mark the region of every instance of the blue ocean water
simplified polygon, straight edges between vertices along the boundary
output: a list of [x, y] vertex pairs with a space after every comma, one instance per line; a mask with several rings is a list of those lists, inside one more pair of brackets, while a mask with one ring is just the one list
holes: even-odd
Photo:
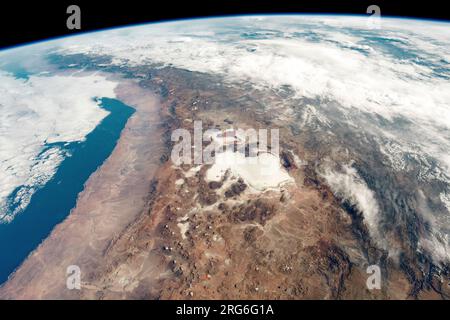
[[134, 113], [134, 109], [115, 99], [102, 98], [100, 106], [110, 112], [92, 132], [86, 136], [86, 141], [60, 145], [72, 155], [63, 160], [53, 177], [40, 189], [34, 193], [28, 206], [9, 223], [0, 224], [0, 284], [6, 281], [8, 277], [24, 260], [50, 233], [55, 226], [64, 220], [75, 206], [78, 194], [83, 190], [84, 184], [92, 173], [106, 160], [113, 150], [129, 117]]

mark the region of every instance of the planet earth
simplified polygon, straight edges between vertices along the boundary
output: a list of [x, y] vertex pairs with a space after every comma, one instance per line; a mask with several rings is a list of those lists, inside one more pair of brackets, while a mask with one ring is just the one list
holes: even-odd
[[[0, 51], [0, 299], [450, 299], [450, 24], [444, 21], [335, 15], [251, 15], [174, 21], [117, 28], [29, 44]], [[221, 146], [212, 153], [217, 162], [203, 162], [207, 146]], [[267, 133], [267, 140], [250, 140], [242, 132]]]

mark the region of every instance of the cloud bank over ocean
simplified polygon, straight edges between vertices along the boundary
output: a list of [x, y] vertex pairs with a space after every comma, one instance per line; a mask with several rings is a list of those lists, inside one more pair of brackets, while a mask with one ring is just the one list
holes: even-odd
[[[6, 72], [0, 72], [0, 178], [2, 182], [0, 186], [0, 223], [11, 221], [15, 215], [25, 208], [36, 189], [42, 186], [52, 177], [61, 161], [68, 155], [61, 147], [51, 144], [82, 141], [100, 122], [108, 113], [99, 107], [95, 97], [115, 97], [114, 90], [116, 83], [108, 80], [99, 75], [69, 76], [31, 76], [27, 79], [19, 79]], [[14, 209], [10, 208], [11, 203], [7, 206], [6, 199], [15, 192], [15, 197], [11, 199]]]

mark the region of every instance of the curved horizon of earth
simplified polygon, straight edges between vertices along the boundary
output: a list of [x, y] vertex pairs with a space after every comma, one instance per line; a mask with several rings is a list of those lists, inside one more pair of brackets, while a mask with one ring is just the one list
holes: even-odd
[[[351, 270], [377, 263], [386, 277], [400, 273], [406, 278], [403, 282], [384, 289], [382, 298], [398, 297], [392, 292], [405, 292], [404, 297], [417, 297], [433, 290], [441, 298], [449, 298], [450, 237], [450, 24], [446, 22], [382, 17], [376, 27], [360, 16], [268, 15], [185, 20], [112, 29], [32, 44], [0, 52], [0, 239], [8, 234], [7, 241], [27, 248], [0, 277], [0, 282], [18, 268], [2, 289], [13, 290], [8, 283], [22, 279], [20, 263], [48, 249], [52, 240], [45, 240], [52, 228], [77, 207], [83, 207], [81, 190], [63, 190], [79, 200], [63, 210], [55, 221], [41, 200], [39, 210], [43, 221], [54, 221], [44, 227], [38, 223], [33, 227], [42, 229], [41, 235], [29, 245], [26, 234], [14, 234], [16, 221], [27, 221], [28, 209], [53, 180], [65, 162], [73, 156], [71, 146], [90, 142], [89, 138], [111, 114], [101, 106], [101, 98], [116, 99], [131, 107], [135, 106], [120, 99], [118, 92], [132, 100], [121, 88], [129, 88], [143, 97], [148, 92], [159, 97], [161, 125], [155, 125], [165, 145], [155, 172], [155, 190], [148, 188], [148, 203], [124, 220], [123, 233], [139, 231], [138, 227], [126, 229], [131, 220], [139, 221], [138, 211], [159, 217], [157, 201], [150, 197], [155, 191], [161, 198], [169, 195], [161, 186], [177, 174], [174, 195], [188, 185], [199, 193], [192, 198], [197, 205], [177, 204], [185, 214], [177, 218], [183, 232], [181, 240], [195, 239], [191, 214], [222, 212], [229, 224], [250, 223], [246, 214], [253, 212], [249, 201], [259, 208], [256, 212], [270, 212], [265, 219], [252, 221], [263, 234], [256, 237], [261, 243], [286, 232], [297, 242], [299, 254], [308, 248], [308, 260], [324, 253], [338, 255], [339, 265], [349, 284], [338, 283], [328, 294], [313, 290], [293, 290], [292, 297], [308, 297], [307, 292], [318, 297], [362, 297], [343, 289], [363, 280]], [[217, 181], [222, 187], [213, 187], [207, 176], [207, 167], [191, 168], [182, 177], [168, 159], [170, 131], [179, 127], [191, 128], [193, 120], [200, 120], [216, 128], [240, 127], [280, 128], [281, 162], [284, 180], [293, 182], [270, 190], [253, 190], [249, 175], [235, 173], [238, 182], [227, 185], [227, 175]], [[327, 236], [307, 236], [277, 225], [285, 220], [298, 219], [291, 211], [302, 210], [302, 199], [308, 203], [306, 194], [325, 195], [318, 205], [324, 214], [304, 220], [317, 228], [333, 223]], [[141, 131], [132, 126], [148, 112], [140, 111], [129, 118], [122, 135], [138, 135]], [[129, 275], [127, 291], [136, 299], [144, 282]], [[119, 250], [112, 238], [105, 237], [95, 250]], [[142, 154], [134, 158], [136, 165], [127, 169], [132, 177], [144, 165]], [[102, 177], [92, 172], [83, 172], [83, 185]], [[151, 243], [168, 241], [156, 226]], [[113, 145], [98, 164], [114, 160]], [[91, 290], [99, 290], [98, 275], [91, 274]], [[165, 287], [151, 297], [171, 297]], [[176, 253], [164, 256], [170, 264]], [[76, 233], [77, 226], [71, 222], [71, 232]], [[285, 249], [273, 248], [285, 257]], [[59, 227], [64, 228], [70, 223], [64, 220]], [[195, 177], [199, 179], [195, 184], [187, 182]], [[41, 283], [37, 270], [36, 283]], [[279, 208], [276, 199], [283, 199]], [[311, 289], [314, 284], [302, 284]]]

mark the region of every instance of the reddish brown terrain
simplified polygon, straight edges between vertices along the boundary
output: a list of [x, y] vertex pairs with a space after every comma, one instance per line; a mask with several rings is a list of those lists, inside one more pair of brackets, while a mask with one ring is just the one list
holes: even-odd
[[[114, 152], [101, 168], [91, 177], [71, 214], [26, 261], [0, 290], [0, 298], [144, 299], [375, 299], [446, 298], [450, 293], [448, 285], [436, 279], [417, 289], [420, 273], [412, 267], [406, 272], [394, 260], [387, 258], [367, 236], [367, 230], [357, 213], [349, 212], [315, 172], [314, 163], [321, 155], [320, 150], [312, 151], [302, 135], [295, 135], [283, 123], [285, 115], [276, 112], [276, 108], [266, 112], [264, 105], [281, 106], [282, 101], [255, 91], [249, 93], [244, 88], [228, 87], [214, 79], [204, 79], [182, 71], [167, 68], [153, 73], [149, 80], [141, 80], [140, 84], [126, 82], [118, 88], [118, 98], [138, 110], [128, 123]], [[240, 178], [227, 174], [218, 182], [209, 182], [205, 177], [209, 165], [174, 165], [170, 158], [171, 148], [170, 133], [177, 128], [193, 129], [193, 120], [202, 120], [204, 128], [280, 128], [282, 166], [294, 180], [272, 190], [254, 191]], [[367, 290], [366, 267], [375, 262], [381, 264], [382, 290]], [[82, 273], [82, 290], [66, 289], [66, 267], [74, 264], [80, 266]]]

